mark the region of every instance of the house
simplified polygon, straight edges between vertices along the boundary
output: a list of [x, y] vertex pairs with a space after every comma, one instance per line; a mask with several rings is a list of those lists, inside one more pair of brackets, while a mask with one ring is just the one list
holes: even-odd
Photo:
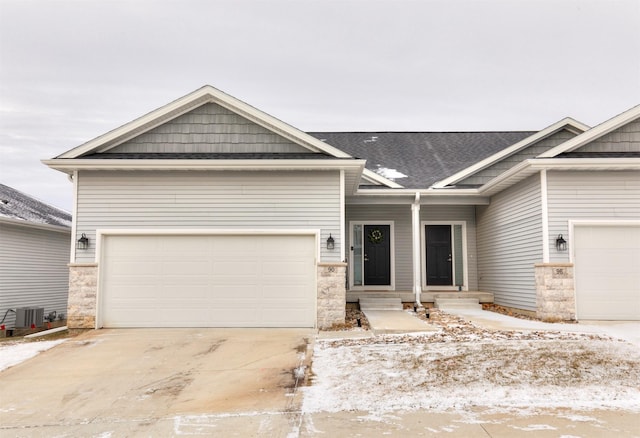
[[592, 128], [568, 117], [537, 132], [423, 133], [305, 133], [208, 85], [140, 118], [43, 163], [72, 177], [74, 198], [73, 239], [89, 238], [85, 249], [72, 248], [70, 270], [69, 325], [76, 327], [170, 327], [203, 326], [327, 327], [344, 320], [345, 304], [366, 296], [394, 296], [419, 305], [436, 301], [441, 294], [472, 297], [552, 319], [640, 319], [640, 105]]
[[71, 217], [69, 213], [47, 204], [8, 186], [0, 184], [0, 326], [8, 330], [16, 327], [16, 310], [38, 308], [42, 310], [36, 320], [34, 311], [27, 319], [26, 314], [22, 314], [18, 326], [32, 323], [41, 326], [45, 317], [57, 318], [66, 316], [69, 285], [69, 270], [67, 266], [70, 259]]

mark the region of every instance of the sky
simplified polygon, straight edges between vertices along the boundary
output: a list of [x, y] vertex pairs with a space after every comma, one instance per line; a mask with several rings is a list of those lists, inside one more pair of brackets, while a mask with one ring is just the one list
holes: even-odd
[[540, 130], [568, 115], [592, 127], [640, 103], [640, 0], [230, 0], [0, 0], [0, 182], [58, 207], [71, 211], [72, 186], [65, 174], [50, 169], [41, 163], [187, 94], [207, 83], [304, 131], [479, 131]]

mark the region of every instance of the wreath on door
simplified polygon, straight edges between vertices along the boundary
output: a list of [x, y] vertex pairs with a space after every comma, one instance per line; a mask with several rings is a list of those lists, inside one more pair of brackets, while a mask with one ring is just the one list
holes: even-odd
[[368, 235], [368, 238], [371, 243], [378, 244], [383, 242], [384, 238], [384, 236], [381, 230], [377, 228], [371, 230]]

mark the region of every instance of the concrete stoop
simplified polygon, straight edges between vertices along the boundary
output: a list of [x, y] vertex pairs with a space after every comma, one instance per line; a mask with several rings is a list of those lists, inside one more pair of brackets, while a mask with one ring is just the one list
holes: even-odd
[[371, 298], [360, 298], [359, 300], [360, 310], [364, 312], [365, 311], [384, 310], [403, 310], [403, 305], [400, 297], [395, 298], [377, 297]]
[[480, 303], [478, 298], [448, 298], [436, 297], [434, 302], [434, 306], [439, 309], [443, 310], [452, 309], [482, 309], [482, 305]]

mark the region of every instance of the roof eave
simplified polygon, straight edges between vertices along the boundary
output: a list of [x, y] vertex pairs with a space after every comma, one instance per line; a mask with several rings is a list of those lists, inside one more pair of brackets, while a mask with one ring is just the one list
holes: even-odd
[[65, 226], [49, 224], [33, 222], [27, 220], [21, 219], [16, 219], [4, 217], [0, 216], [0, 223], [4, 223], [10, 225], [32, 228], [50, 231], [66, 233], [71, 234], [71, 226]]
[[470, 166], [443, 180], [436, 182], [432, 187], [441, 189], [454, 184], [496, 163], [505, 158], [558, 132], [565, 129], [577, 134], [588, 130], [590, 127], [582, 123], [571, 118], [567, 117], [516, 143]]

